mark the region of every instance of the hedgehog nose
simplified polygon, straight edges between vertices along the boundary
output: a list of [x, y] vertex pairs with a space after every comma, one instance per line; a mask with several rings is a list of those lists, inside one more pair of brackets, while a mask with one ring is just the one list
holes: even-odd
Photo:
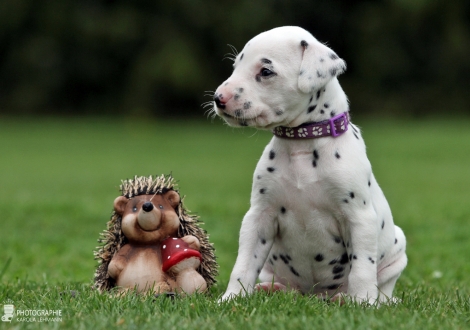
[[154, 207], [152, 203], [151, 202], [147, 202], [143, 204], [142, 208], [145, 212], [149, 212], [153, 210]]

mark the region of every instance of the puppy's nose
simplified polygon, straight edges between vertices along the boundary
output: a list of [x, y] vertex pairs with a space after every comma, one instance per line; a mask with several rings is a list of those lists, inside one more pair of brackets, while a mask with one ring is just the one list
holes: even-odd
[[214, 101], [216, 104], [217, 108], [221, 109], [225, 109], [226, 108], [225, 103], [227, 102], [223, 102], [219, 96], [217, 95], [214, 96]]
[[214, 96], [214, 101], [217, 108], [221, 109], [225, 109], [225, 104], [232, 98], [232, 94], [228, 92], [222, 93], [218, 93], [216, 92]]

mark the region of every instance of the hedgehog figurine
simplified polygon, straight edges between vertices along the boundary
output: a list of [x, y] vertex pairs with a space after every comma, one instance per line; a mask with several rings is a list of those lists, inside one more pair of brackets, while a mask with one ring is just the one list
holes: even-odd
[[145, 292], [152, 290], [155, 294], [175, 292], [186, 294], [205, 291], [215, 283], [218, 267], [215, 258], [213, 245], [209, 243], [207, 232], [200, 227], [198, 217], [188, 214], [184, 207], [172, 175], [155, 177], [136, 177], [132, 180], [124, 180], [120, 187], [121, 195], [114, 200], [114, 210], [105, 230], [98, 241], [102, 244], [93, 252], [99, 264], [94, 276], [94, 288], [102, 292], [118, 287], [123, 292], [130, 290]]

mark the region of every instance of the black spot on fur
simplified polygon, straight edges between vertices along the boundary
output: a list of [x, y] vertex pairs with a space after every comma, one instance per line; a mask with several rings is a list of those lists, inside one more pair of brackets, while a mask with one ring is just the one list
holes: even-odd
[[334, 117], [336, 114], [336, 112], [335, 111], [331, 111], [330, 113], [330, 117]]
[[312, 163], [313, 167], [316, 167], [317, 165], [317, 164], [316, 160], [313, 160]]
[[332, 272], [333, 274], [337, 274], [342, 272], [344, 271], [344, 267], [342, 266], [336, 265], [335, 267], [334, 265]]
[[322, 254], [318, 254], [315, 256], [315, 260], [318, 262], [320, 262], [324, 260], [324, 256]]
[[341, 238], [337, 236], [334, 236], [334, 241], [339, 244], [340, 243], [342, 242]]
[[334, 259], [329, 262], [329, 265], [332, 265], [337, 263], [338, 262], [338, 258], [336, 258]]
[[303, 75], [304, 71], [302, 69], [299, 73], [299, 76]]
[[340, 273], [342, 274], [338, 274], [333, 277], [334, 281], [335, 280], [342, 278], [344, 275], [344, 273]]
[[259, 176], [258, 174], [257, 179], [261, 179], [262, 178], [260, 174]]
[[269, 154], [269, 159], [271, 160], [275, 158], [275, 154], [274, 150], [271, 150]]
[[373, 265], [375, 262], [370, 256], [368, 259]]
[[254, 258], [257, 259], [257, 255], [255, 253]]
[[321, 111], [320, 109], [320, 113], [323, 114], [326, 112], [322, 109]]
[[293, 259], [289, 256], [291, 255], [286, 254], [286, 258], [290, 261]]
[[281, 207], [281, 213], [285, 214], [286, 210], [285, 207]]
[[326, 102], [323, 106], [325, 107], [323, 108], [328, 108], [329, 106], [328, 102], [327, 104]]
[[268, 59], [264, 58], [263, 59], [262, 57], [261, 62], [267, 64], [272, 64], [272, 61]]
[[315, 150], [317, 149], [313, 150], [313, 155], [314, 159], [319, 159], [319, 155], [317, 150]]
[[276, 262], [278, 259], [278, 257], [277, 256], [273, 254], [272, 257]]
[[330, 53], [329, 56], [332, 60], [335, 60], [339, 58], [335, 53]]
[[384, 229], [384, 226], [385, 224], [383, 219], [382, 223], [381, 228]]
[[349, 262], [348, 254], [346, 253], [344, 253], [341, 257], [340, 264], [344, 265], [345, 264]]
[[241, 117], [242, 113], [242, 110], [241, 109], [237, 109], [234, 111], [234, 115], [237, 117]]
[[260, 275], [261, 270], [259, 267], [257, 270], [258, 275], [259, 273]]
[[302, 40], [300, 44], [302, 45], [300, 46], [307, 48], [308, 47], [308, 43], [304, 40]]
[[245, 121], [240, 121], [239, 124], [240, 126], [244, 126], [244, 127], [248, 126], [247, 122]]
[[337, 152], [335, 152], [335, 157], [338, 159], [342, 158], [341, 157], [339, 153]]
[[244, 53], [242, 53], [240, 57], [240, 61], [243, 59], [244, 55]]
[[334, 290], [338, 289], [341, 285], [342, 284], [334, 284], [324, 287], [329, 290]]
[[264, 194], [266, 190], [267, 189], [263, 188], [258, 191], [262, 194]]
[[307, 113], [310, 113], [314, 111], [317, 106], [318, 105], [315, 105], [308, 107], [308, 109]]
[[234, 96], [234, 100], [238, 100], [240, 97], [240, 95], [239, 94], [235, 94]]
[[268, 260], [271, 265], [274, 265], [274, 261], [273, 263], [272, 259], [270, 259]]
[[396, 237], [395, 239], [395, 243], [393, 244], [397, 244], [398, 241]]
[[321, 90], [318, 90], [316, 94], [316, 99], [318, 100], [320, 98]]
[[344, 199], [343, 201], [344, 203], [348, 203], [350, 202], [346, 199]]
[[238, 88], [238, 92], [241, 93], [244, 91], [244, 88]]
[[309, 103], [311, 103], [313, 99], [313, 95], [312, 95], [309, 101]]
[[281, 253], [279, 256], [284, 263], [287, 264], [289, 263], [288, 259], [283, 255]]
[[243, 107], [245, 110], [251, 108], [251, 102], [249, 101], [247, 102], [245, 102], [243, 106]]
[[281, 110], [276, 110], [275, 114], [278, 116], [282, 115], [284, 112]]
[[262, 238], [264, 239], [261, 239], [261, 242], [263, 245], [266, 244], [266, 239]]
[[353, 255], [353, 259], [357, 260], [357, 256], [355, 255]]
[[354, 192], [350, 192], [350, 194], [349, 194], [352, 199], [356, 196], [355, 195]]
[[385, 256], [383, 252], [380, 257], [380, 259], [381, 261], [384, 257]]
[[331, 75], [332, 76], [336, 76], [337, 70], [336, 68], [331, 68], [329, 71]]
[[371, 186], [371, 182], [369, 180], [368, 182], [368, 186], [370, 187]]
[[366, 205], [366, 201], [364, 199], [363, 204]]
[[267, 170], [272, 173], [273, 172], [275, 171], [275, 168], [273, 167], [268, 167]]
[[240, 282], [241, 280], [240, 276], [238, 279], [237, 277], [237, 281]]
[[290, 270], [294, 275], [299, 276], [301, 275], [291, 266], [290, 265]]

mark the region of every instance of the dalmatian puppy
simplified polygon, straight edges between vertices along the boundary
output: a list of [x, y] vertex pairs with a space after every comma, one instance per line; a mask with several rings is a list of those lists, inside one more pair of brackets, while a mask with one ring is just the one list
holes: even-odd
[[238, 256], [226, 291], [221, 299], [225, 300], [237, 295], [249, 294], [255, 290], [296, 290], [304, 294], [315, 294], [321, 297], [337, 299], [344, 294], [359, 302], [384, 302], [391, 298], [396, 281], [407, 264], [405, 251], [406, 241], [402, 230], [394, 224], [390, 208], [382, 191], [374, 177], [359, 128], [350, 122], [348, 100], [336, 77], [345, 71], [346, 64], [338, 55], [302, 28], [287, 26], [273, 29], [258, 35], [249, 41], [235, 59], [231, 76], [216, 89], [214, 96], [213, 111], [230, 125], [236, 127], [248, 126], [272, 131], [274, 136], [265, 149], [255, 169], [249, 210], [243, 220], [240, 232]]

